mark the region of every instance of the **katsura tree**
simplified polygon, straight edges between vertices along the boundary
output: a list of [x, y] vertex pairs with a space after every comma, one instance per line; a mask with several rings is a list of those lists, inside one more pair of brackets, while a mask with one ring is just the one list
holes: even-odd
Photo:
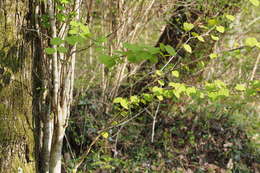
[[74, 73], [75, 63], [76, 45], [79, 43], [84, 41], [89, 35], [89, 28], [80, 22], [80, 6], [83, 0], [29, 0], [28, 31], [31, 42], [32, 64], [32, 89], [33, 93], [32, 106], [32, 111], [34, 128], [35, 148], [36, 171], [40, 173], [57, 173], [61, 172], [62, 150], [63, 139], [65, 134], [65, 130], [67, 126], [69, 117], [73, 94]]

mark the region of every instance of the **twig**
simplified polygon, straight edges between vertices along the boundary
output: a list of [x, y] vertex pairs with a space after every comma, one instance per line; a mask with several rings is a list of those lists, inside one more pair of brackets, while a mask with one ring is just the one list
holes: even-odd
[[157, 108], [154, 116], [153, 117], [153, 123], [152, 130], [151, 143], [155, 142], [154, 141], [155, 128], [156, 118], [158, 114], [160, 105], [160, 101], [157, 106]]
[[256, 61], [254, 66], [250, 80], [252, 81], [253, 80], [258, 66], [260, 58], [260, 53], [259, 53]]
[[99, 131], [97, 136], [96, 137], [91, 143], [88, 148], [82, 155], [78, 160], [75, 165], [73, 171], [73, 173], [76, 172], [79, 167], [84, 161], [85, 159], [88, 155], [92, 148], [98, 140], [102, 135], [103, 132], [108, 130], [114, 128], [121, 126], [136, 118], [137, 117], [145, 111], [145, 109], [143, 109], [143, 110], [136, 114], [136, 115], [125, 121], [113, 126], [110, 126]]

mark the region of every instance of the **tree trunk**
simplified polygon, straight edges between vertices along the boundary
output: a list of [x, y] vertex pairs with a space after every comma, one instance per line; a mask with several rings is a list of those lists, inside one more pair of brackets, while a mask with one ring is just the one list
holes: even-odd
[[[49, 45], [51, 39], [54, 38], [59, 37], [63, 40], [68, 34], [67, 23], [63, 23], [63, 27], [60, 27], [56, 21], [56, 12], [55, 5], [57, 2], [53, 0], [44, 1], [38, 0], [29, 0], [29, 13], [30, 15], [29, 26], [32, 31], [32, 41], [31, 45], [32, 51], [32, 77], [33, 99], [32, 108], [34, 131], [35, 147], [36, 169], [37, 173], [57, 173], [61, 172], [62, 154], [62, 146], [66, 128], [69, 117], [72, 98], [74, 78], [75, 54], [76, 46], [70, 46], [69, 52], [65, 54], [65, 53], [55, 51], [52, 55], [47, 55], [44, 50], [47, 46], [56, 49], [58, 45]], [[41, 25], [43, 24], [39, 22], [42, 15], [48, 15], [49, 19], [50, 27], [46, 29]], [[79, 21], [79, 10], [80, 0], [75, 0], [74, 3], [73, 9], [76, 13], [75, 21]], [[58, 35], [62, 32], [61, 36]]]

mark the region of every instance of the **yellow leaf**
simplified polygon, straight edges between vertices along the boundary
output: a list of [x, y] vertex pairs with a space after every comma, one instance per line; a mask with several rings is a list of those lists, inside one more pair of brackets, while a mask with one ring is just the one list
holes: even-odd
[[222, 26], [217, 26], [216, 29], [218, 32], [223, 33], [225, 32], [225, 28]]
[[192, 23], [188, 23], [186, 21], [183, 25], [185, 31], [189, 31], [193, 29], [194, 27], [194, 26]]
[[227, 14], [225, 16], [228, 20], [233, 21], [235, 20], [235, 17], [231, 15]]
[[212, 35], [211, 34], [211, 38], [216, 41], [220, 40], [219, 39], [219, 37]]
[[101, 134], [103, 138], [107, 139], [109, 136], [108, 132], [102, 132]]
[[191, 49], [190, 45], [186, 44], [183, 44], [183, 47], [187, 52], [192, 53], [192, 47]]
[[246, 45], [252, 47], [259, 45], [258, 44], [258, 42], [256, 38], [254, 37], [248, 37], [247, 39], [246, 37], [245, 44]]
[[158, 76], [163, 76], [163, 72], [160, 70], [156, 70], [155, 74]]
[[159, 85], [164, 86], [165, 85], [164, 81], [160, 80], [158, 80]]
[[179, 72], [177, 71], [172, 71], [172, 76], [173, 76], [178, 78], [179, 76]]
[[160, 96], [155, 96], [159, 99], [158, 100], [162, 101], [163, 100], [163, 96], [159, 95]]
[[217, 58], [218, 55], [215, 53], [213, 53], [208, 56], [212, 59]]
[[204, 42], [205, 42], [204, 38], [202, 36], [198, 36], [196, 37], [199, 41]]

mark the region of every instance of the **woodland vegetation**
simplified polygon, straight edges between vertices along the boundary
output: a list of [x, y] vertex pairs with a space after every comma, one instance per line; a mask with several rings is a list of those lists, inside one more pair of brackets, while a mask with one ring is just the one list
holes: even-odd
[[260, 0], [254, 0], [39, 0], [0, 0], [0, 172], [7, 173], [65, 173], [147, 172], [202, 173], [260, 173], [260, 15]]

